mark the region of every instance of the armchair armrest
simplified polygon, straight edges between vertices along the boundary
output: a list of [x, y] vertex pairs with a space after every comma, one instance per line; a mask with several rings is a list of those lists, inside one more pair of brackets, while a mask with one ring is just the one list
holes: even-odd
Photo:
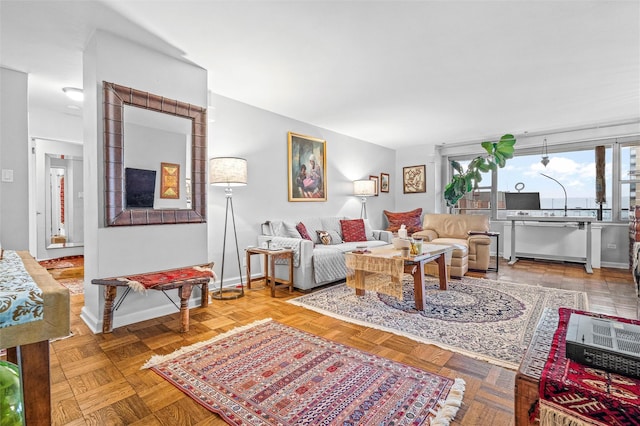
[[424, 229], [424, 230], [416, 232], [411, 235], [413, 237], [421, 237], [426, 242], [430, 242], [437, 238], [438, 238], [438, 234], [435, 230], [429, 229]]
[[470, 249], [472, 245], [490, 245], [491, 241], [489, 235], [485, 233], [477, 234], [471, 234], [470, 232], [468, 240], [469, 245]]

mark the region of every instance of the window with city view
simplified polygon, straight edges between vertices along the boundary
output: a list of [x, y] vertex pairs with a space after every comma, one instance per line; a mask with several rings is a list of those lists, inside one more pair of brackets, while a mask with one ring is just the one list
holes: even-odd
[[[459, 213], [474, 214], [486, 214], [496, 219], [505, 219], [507, 215], [519, 213], [505, 209], [505, 192], [538, 192], [540, 196], [540, 210], [526, 213], [534, 215], [561, 216], [565, 214], [565, 203], [568, 216], [589, 216], [606, 221], [628, 221], [630, 208], [633, 215], [636, 204], [640, 205], [640, 200], [637, 195], [640, 181], [640, 164], [637, 164], [637, 154], [640, 149], [640, 141], [625, 144], [608, 141], [607, 143], [598, 143], [580, 144], [581, 148], [576, 150], [577, 143], [559, 146], [549, 147], [549, 162], [545, 167], [541, 162], [541, 152], [534, 153], [532, 149], [516, 152], [514, 158], [508, 160], [505, 167], [494, 172], [484, 173], [478, 189], [468, 194], [460, 200], [456, 209]], [[602, 172], [604, 180], [604, 204], [596, 203], [596, 149], [598, 145], [604, 146], [604, 167]], [[466, 168], [469, 162], [474, 156], [450, 158], [458, 161]], [[495, 193], [496, 207], [492, 208], [491, 202], [493, 193]]]

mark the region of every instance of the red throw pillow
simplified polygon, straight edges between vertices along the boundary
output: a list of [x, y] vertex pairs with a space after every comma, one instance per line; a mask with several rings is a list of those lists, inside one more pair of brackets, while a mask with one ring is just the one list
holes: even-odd
[[354, 220], [340, 220], [341, 228], [344, 242], [356, 242], [367, 241], [364, 223], [363, 219], [358, 219]]
[[305, 225], [301, 222], [296, 225], [297, 232], [298, 231], [303, 239], [307, 239], [308, 240], [313, 241], [307, 231]]
[[397, 232], [403, 223], [406, 227], [407, 231], [409, 235], [414, 232], [422, 231], [421, 214], [422, 216], [422, 208], [418, 208], [414, 210], [406, 212], [390, 212], [385, 210], [383, 211], [388, 221], [387, 231]]

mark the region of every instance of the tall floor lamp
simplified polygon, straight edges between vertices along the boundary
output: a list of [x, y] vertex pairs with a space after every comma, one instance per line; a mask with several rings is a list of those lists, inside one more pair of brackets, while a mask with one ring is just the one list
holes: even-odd
[[[244, 287], [243, 283], [235, 220], [232, 198], [232, 187], [237, 186], [245, 186], [247, 183], [247, 162], [245, 159], [233, 157], [218, 157], [216, 158], [211, 158], [209, 164], [209, 176], [211, 185], [225, 187], [226, 207], [223, 243], [221, 275], [220, 278], [220, 286], [218, 290], [214, 290], [211, 294], [212, 299], [223, 300], [236, 299], [244, 296]], [[223, 288], [226, 249], [227, 229], [229, 210], [231, 211], [231, 216], [237, 256], [240, 280], [241, 284], [240, 289], [234, 288]]]
[[376, 183], [374, 180], [357, 180], [353, 182], [354, 186], [354, 195], [361, 197], [362, 206], [361, 209], [361, 218], [367, 219], [366, 204], [366, 198], [375, 195]]

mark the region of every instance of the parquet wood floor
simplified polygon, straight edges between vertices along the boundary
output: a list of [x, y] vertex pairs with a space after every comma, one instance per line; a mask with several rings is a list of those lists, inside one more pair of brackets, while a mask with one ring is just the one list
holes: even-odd
[[[278, 290], [275, 298], [271, 298], [267, 289], [247, 291], [246, 297], [231, 301], [212, 301], [209, 308], [192, 308], [190, 332], [183, 334], [179, 333], [180, 322], [179, 313], [115, 329], [112, 334], [92, 334], [79, 317], [83, 302], [82, 295], [72, 297], [72, 330], [75, 336], [51, 343], [53, 425], [220, 425], [225, 424], [218, 416], [209, 412], [150, 370], [140, 370], [140, 366], [153, 355], [169, 353], [183, 346], [204, 340], [255, 320], [268, 317], [326, 338], [449, 377], [462, 377], [467, 383], [463, 404], [453, 424], [458, 425], [513, 425], [513, 391], [515, 372], [399, 336], [342, 321], [286, 303], [287, 299], [301, 295], [296, 292], [290, 295], [286, 289]], [[501, 260], [499, 273], [469, 272], [470, 276], [515, 281], [548, 287], [585, 291], [589, 294], [590, 310], [638, 319], [638, 303], [630, 271], [604, 268], [594, 270], [594, 274], [586, 274], [582, 265], [521, 260], [511, 267]]]

